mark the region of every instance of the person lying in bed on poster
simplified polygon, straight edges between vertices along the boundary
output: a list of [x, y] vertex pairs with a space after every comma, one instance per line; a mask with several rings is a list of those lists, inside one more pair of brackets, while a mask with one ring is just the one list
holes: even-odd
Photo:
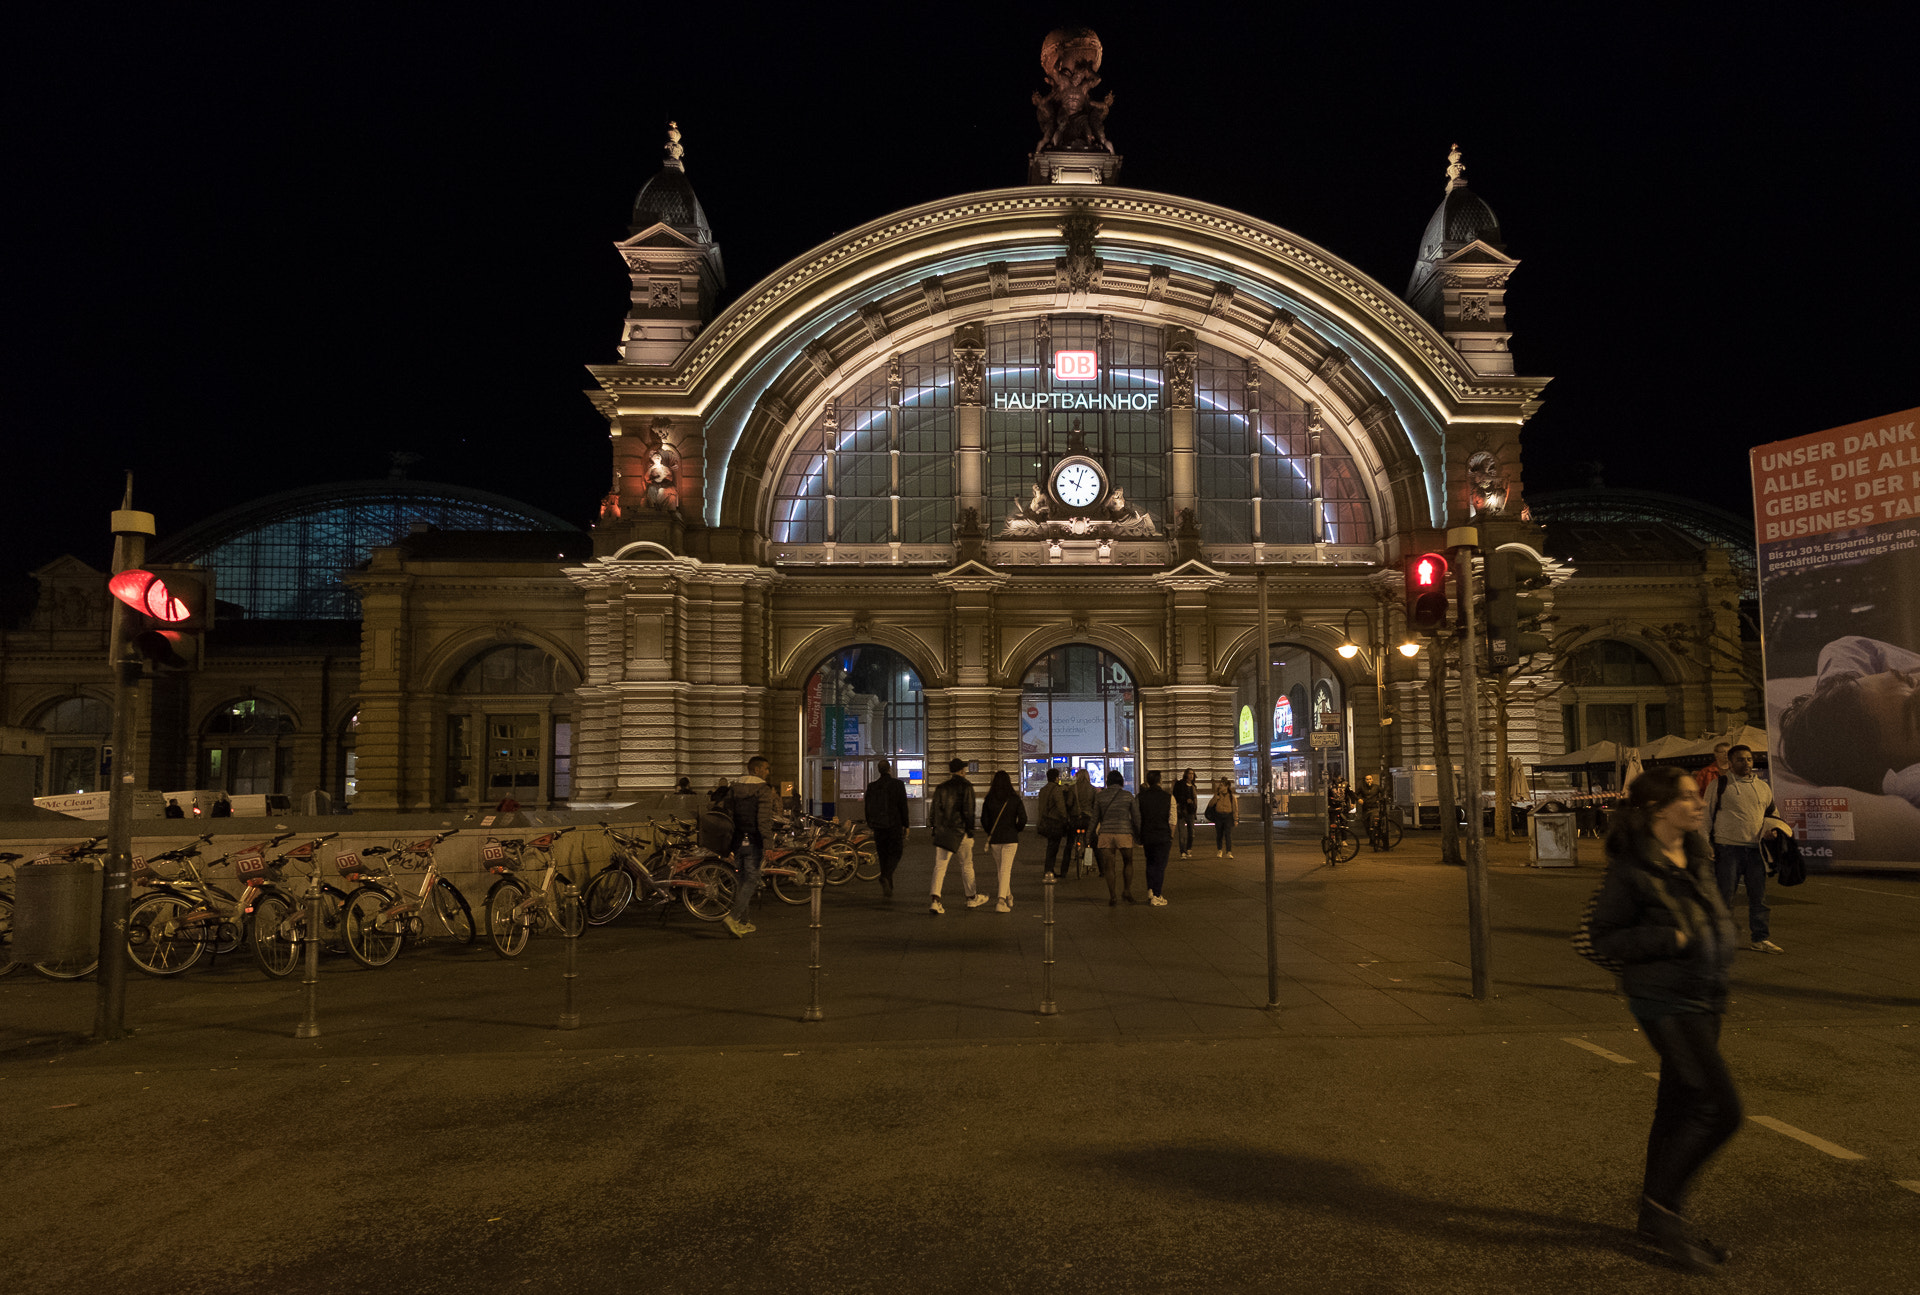
[[1815, 785], [1845, 786], [1866, 792], [1899, 796], [1920, 807], [1920, 653], [1865, 637], [1851, 636], [1834, 640], [1821, 650], [1814, 691], [1795, 699], [1780, 716], [1781, 759], [1796, 776]]

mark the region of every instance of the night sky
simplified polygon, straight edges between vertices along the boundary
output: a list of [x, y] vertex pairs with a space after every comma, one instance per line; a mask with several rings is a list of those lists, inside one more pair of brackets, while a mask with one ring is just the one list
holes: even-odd
[[1522, 265], [1507, 294], [1520, 371], [1555, 377], [1524, 441], [1530, 490], [1580, 485], [1597, 460], [1609, 484], [1671, 490], [1747, 513], [1746, 447], [1920, 404], [1913, 327], [1918, 177], [1913, 40], [1886, 5], [1149, 5], [1070, 10], [956, 5], [606, 6], [558, 4], [50, 7], [10, 21], [6, 436], [13, 473], [3, 570], [9, 582], [64, 551], [104, 566], [123, 467], [164, 532], [281, 488], [384, 475], [391, 450], [421, 455], [411, 475], [493, 489], [585, 525], [607, 481], [605, 428], [581, 396], [587, 363], [612, 362], [628, 282], [616, 254], [636, 188], [657, 170], [666, 119], [682, 127], [689, 171], [723, 248], [733, 298], [815, 244], [908, 204], [1024, 181], [1041, 36], [1064, 20], [1097, 27], [1125, 185], [1205, 199], [1277, 223], [1403, 291], [1454, 140]]

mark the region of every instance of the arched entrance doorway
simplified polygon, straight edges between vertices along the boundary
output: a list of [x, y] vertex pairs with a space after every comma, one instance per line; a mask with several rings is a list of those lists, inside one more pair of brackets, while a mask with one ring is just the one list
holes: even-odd
[[864, 789], [883, 762], [891, 761], [906, 786], [912, 822], [923, 821], [921, 803], [925, 794], [926, 703], [919, 674], [902, 654], [885, 647], [865, 643], [836, 651], [809, 676], [803, 690], [801, 713], [802, 795], [810, 812], [824, 816], [860, 816]]
[[[1275, 792], [1279, 796], [1323, 793], [1329, 777], [1346, 778], [1349, 764], [1347, 706], [1342, 682], [1327, 659], [1299, 644], [1278, 641], [1270, 646], [1269, 716], [1263, 726], [1258, 711], [1256, 662], [1248, 660], [1235, 675], [1235, 779], [1241, 790], [1257, 791], [1259, 743], [1263, 731], [1270, 744]], [[1334, 745], [1313, 747], [1314, 733], [1335, 733]]]
[[1050, 768], [1059, 767], [1067, 778], [1084, 767], [1095, 785], [1102, 785], [1108, 770], [1120, 770], [1130, 790], [1135, 790], [1139, 746], [1136, 690], [1131, 674], [1117, 657], [1091, 645], [1071, 644], [1058, 648], [1033, 663], [1023, 677], [1020, 701], [1022, 795], [1037, 798]]

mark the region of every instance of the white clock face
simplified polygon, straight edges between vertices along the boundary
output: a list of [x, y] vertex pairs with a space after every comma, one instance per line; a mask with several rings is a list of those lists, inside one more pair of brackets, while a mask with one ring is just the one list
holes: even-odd
[[1095, 501], [1101, 493], [1100, 475], [1089, 465], [1084, 463], [1071, 463], [1062, 468], [1056, 476], [1054, 485], [1057, 496], [1066, 504], [1073, 507], [1084, 507]]

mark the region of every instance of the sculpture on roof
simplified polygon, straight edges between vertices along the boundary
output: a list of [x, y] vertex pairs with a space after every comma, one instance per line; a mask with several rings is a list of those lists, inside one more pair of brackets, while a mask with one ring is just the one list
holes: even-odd
[[1042, 134], [1036, 151], [1069, 150], [1115, 152], [1105, 133], [1103, 125], [1114, 100], [1111, 92], [1102, 100], [1093, 99], [1090, 92], [1101, 83], [1098, 74], [1103, 50], [1097, 34], [1090, 29], [1074, 27], [1054, 30], [1044, 39], [1040, 62], [1049, 87], [1044, 95], [1036, 91], [1032, 96]]

